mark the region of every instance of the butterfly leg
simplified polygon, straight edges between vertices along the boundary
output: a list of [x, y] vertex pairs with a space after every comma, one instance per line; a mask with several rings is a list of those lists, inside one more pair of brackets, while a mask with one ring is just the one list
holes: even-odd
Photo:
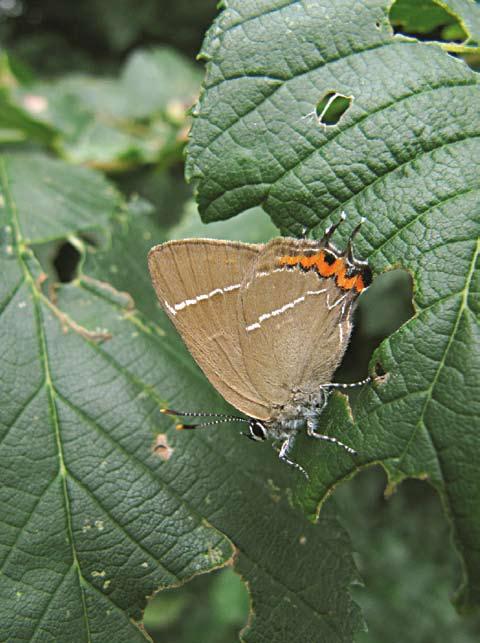
[[299, 470], [306, 478], [308, 481], [309, 477], [306, 471], [299, 464], [294, 462], [287, 457], [289, 451], [293, 445], [295, 436], [293, 434], [287, 438], [283, 443], [280, 450], [279, 454], [279, 458], [284, 462]]
[[330, 391], [334, 389], [344, 389], [355, 388], [363, 386], [372, 382], [372, 377], [368, 376], [364, 379], [356, 382], [350, 383], [329, 383], [322, 385], [324, 389]]
[[322, 434], [316, 433], [317, 424], [315, 420], [310, 417], [307, 421], [307, 435], [311, 437], [336, 444], [344, 449], [352, 455], [357, 455], [356, 451], [350, 447], [334, 437], [329, 436]]

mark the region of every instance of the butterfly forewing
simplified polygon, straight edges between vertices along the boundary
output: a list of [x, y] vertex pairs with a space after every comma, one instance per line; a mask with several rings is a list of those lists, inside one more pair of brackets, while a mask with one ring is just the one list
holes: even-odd
[[162, 306], [176, 327], [190, 352], [211, 382], [227, 401], [246, 414], [262, 419], [269, 418], [270, 406], [254, 387], [246, 370], [239, 336], [245, 329], [238, 325], [238, 306], [243, 278], [264, 246], [259, 245], [203, 239], [189, 239], [165, 243], [154, 247], [149, 253], [149, 267], [156, 292]]

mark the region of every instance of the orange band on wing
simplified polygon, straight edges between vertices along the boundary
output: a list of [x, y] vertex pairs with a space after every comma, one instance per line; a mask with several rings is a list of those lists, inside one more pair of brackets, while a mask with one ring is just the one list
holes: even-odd
[[320, 276], [327, 278], [336, 274], [345, 266], [344, 260], [335, 258], [333, 262], [327, 262], [324, 250], [311, 256], [300, 255], [294, 256], [283, 256], [279, 258], [279, 266], [300, 266], [305, 270], [316, 269]]
[[360, 293], [365, 289], [365, 286], [363, 278], [361, 274], [360, 273], [357, 277], [356, 283], [355, 286], [357, 292]]
[[[335, 258], [333, 262], [328, 262], [324, 250], [311, 256], [300, 255], [292, 256], [283, 256], [279, 258], [278, 262], [280, 266], [286, 266], [293, 267], [298, 266], [306, 270], [316, 269], [319, 275], [324, 278], [335, 276], [336, 285], [343, 290], [347, 291], [354, 288], [359, 293], [366, 288], [361, 274], [357, 273], [347, 277], [347, 266], [344, 258]], [[327, 257], [332, 258], [331, 253]]]
[[301, 266], [303, 269], [308, 270], [315, 268], [322, 277], [329, 277], [335, 274], [344, 264], [343, 259], [335, 259], [332, 263], [328, 263], [325, 259], [325, 255], [324, 250], [311, 256], [300, 255], [294, 256], [283, 256], [279, 258], [279, 266]]
[[347, 277], [347, 270], [345, 266], [336, 273], [336, 285], [340, 288], [344, 290], [351, 290], [356, 284], [358, 276], [357, 274], [352, 275], [351, 277]]
[[284, 256], [280, 257], [278, 262], [280, 266], [292, 266], [292, 267], [297, 265], [301, 262], [302, 258], [305, 259], [307, 258], [299, 255], [297, 256]]
[[325, 254], [322, 250], [317, 256], [317, 260], [315, 265], [318, 271], [321, 276], [327, 278], [331, 276], [336, 275], [339, 271], [343, 269], [344, 263], [343, 259], [335, 259], [332, 263], [328, 263], [326, 260]]

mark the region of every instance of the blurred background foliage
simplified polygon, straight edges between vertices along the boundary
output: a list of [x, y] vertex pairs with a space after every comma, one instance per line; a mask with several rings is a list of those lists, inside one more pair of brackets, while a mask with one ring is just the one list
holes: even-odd
[[[145, 250], [174, 225], [175, 236], [208, 235], [210, 228], [200, 224], [190, 189], [183, 179], [183, 151], [189, 129], [189, 110], [200, 90], [203, 69], [195, 60], [204, 35], [217, 11], [215, 0], [85, 0], [76, 4], [59, 0], [0, 0], [0, 145], [5, 149], [39, 149], [72, 163], [90, 166], [108, 175], [142, 216], [138, 219]], [[387, 500], [384, 496], [385, 478], [381, 470], [369, 470], [342, 485], [335, 493], [342, 519], [351, 536], [365, 587], [354, 588], [354, 596], [364, 610], [370, 631], [357, 637], [362, 643], [454, 641], [458, 643], [479, 641], [480, 620], [473, 615], [460, 618], [450, 601], [461, 572], [437, 495], [422, 481], [406, 481]], [[184, 587], [159, 593], [152, 600], [145, 614], [145, 625], [154, 640], [175, 643], [227, 643], [235, 641], [248, 616], [248, 589], [230, 568], [194, 579]], [[410, 275], [395, 269], [379, 277], [358, 308], [355, 335], [337, 379], [350, 382], [364, 375], [373, 349], [412, 315]], [[462, 29], [442, 8], [430, 1], [399, 0], [392, 8], [390, 18], [394, 29], [424, 39], [462, 40]], [[68, 281], [75, 276], [80, 255], [73, 240], [44, 246], [38, 253], [44, 266], [57, 280]], [[111, 240], [85, 235], [84, 241], [92, 251], [121, 235], [121, 220], [112, 223]], [[267, 236], [274, 233], [269, 222], [257, 215], [250, 220]], [[121, 273], [111, 272], [111, 283], [121, 288]], [[476, 68], [479, 60], [467, 61]], [[153, 291], [144, 295], [153, 301]]]

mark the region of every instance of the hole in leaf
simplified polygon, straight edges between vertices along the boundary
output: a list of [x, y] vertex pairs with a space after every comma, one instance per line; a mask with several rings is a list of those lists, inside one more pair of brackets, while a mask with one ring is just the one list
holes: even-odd
[[451, 42], [462, 43], [469, 37], [461, 24], [459, 16], [449, 11], [434, 0], [396, 0], [392, 5], [389, 13], [389, 17], [394, 33], [398, 33], [424, 41]]
[[64, 242], [59, 248], [56, 256], [53, 262], [57, 275], [59, 281], [63, 283], [69, 282], [75, 279], [81, 255], [75, 246], [69, 242]]
[[350, 106], [353, 99], [353, 96], [346, 96], [335, 91], [331, 91], [324, 95], [317, 105], [315, 111], [319, 123], [320, 123], [326, 126], [335, 126]]
[[[348, 382], [358, 381], [367, 375], [369, 362], [373, 352], [381, 342], [392, 334], [414, 315], [412, 300], [413, 292], [413, 286], [410, 274], [406, 270], [397, 269], [376, 276], [368, 290], [359, 298], [354, 323], [352, 338], [341, 367], [335, 376], [335, 381]], [[376, 371], [379, 376], [385, 376], [385, 370], [381, 367], [381, 372]]]
[[230, 567], [196, 577], [183, 586], [162, 591], [156, 594], [149, 602], [144, 614], [144, 626], [154, 641], [226, 641], [238, 640], [238, 632], [245, 624], [248, 618], [249, 604], [248, 590], [240, 577]]
[[380, 362], [377, 362], [375, 366], [375, 375], [378, 377], [382, 377], [386, 375], [386, 372]]
[[375, 23], [375, 27], [378, 29], [382, 28], [381, 27], [381, 25], [380, 21], [377, 20]]

